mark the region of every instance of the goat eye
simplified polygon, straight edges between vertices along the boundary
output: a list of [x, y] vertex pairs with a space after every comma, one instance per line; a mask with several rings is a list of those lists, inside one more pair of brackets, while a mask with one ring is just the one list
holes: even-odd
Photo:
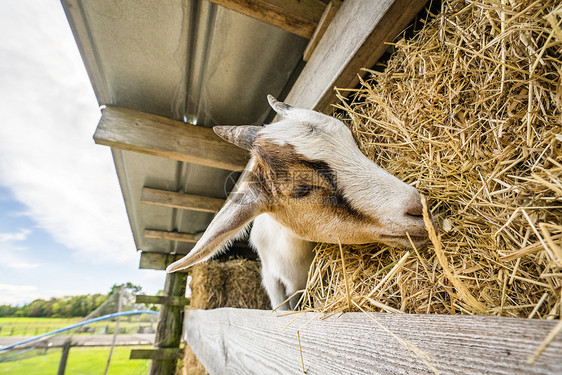
[[299, 198], [304, 197], [311, 193], [314, 188], [314, 186], [309, 185], [305, 184], [296, 185], [291, 194], [292, 198]]

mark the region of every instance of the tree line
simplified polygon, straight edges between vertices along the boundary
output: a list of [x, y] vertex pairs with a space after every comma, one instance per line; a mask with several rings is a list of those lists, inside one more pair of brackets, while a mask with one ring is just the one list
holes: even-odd
[[[22, 306], [0, 305], [0, 317], [42, 317], [61, 318], [82, 317], [86, 316], [96, 309], [112, 296], [119, 293], [120, 285], [114, 284], [108, 294], [89, 294], [74, 296], [54, 297], [47, 300], [43, 299], [37, 299], [32, 302]], [[129, 282], [124, 285], [124, 289], [131, 295], [142, 294], [142, 288]]]

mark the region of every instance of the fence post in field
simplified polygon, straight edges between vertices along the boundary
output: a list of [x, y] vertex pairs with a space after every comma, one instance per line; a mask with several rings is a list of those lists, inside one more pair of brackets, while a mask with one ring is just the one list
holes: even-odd
[[64, 375], [65, 373], [66, 366], [70, 348], [72, 343], [70, 338], [68, 338], [64, 343], [62, 348], [62, 352], [58, 370], [57, 375]]
[[[181, 305], [163, 304], [160, 310], [159, 321], [155, 337], [154, 347], [158, 349], [178, 349], [180, 345], [183, 323], [183, 314], [185, 306]], [[187, 273], [180, 273], [166, 274], [166, 281], [164, 291], [165, 296], [185, 297], [187, 278]], [[149, 375], [163, 375], [174, 374], [178, 356], [171, 358], [165, 358], [153, 359]]]
[[[104, 371], [104, 375], [106, 375], [110, 364], [115, 344], [118, 333], [119, 335], [119, 330], [120, 316], [118, 316], [113, 337], [109, 355], [107, 360], [105, 369]], [[118, 313], [122, 311], [123, 297], [124, 285], [123, 283], [120, 287], [119, 294], [118, 307], [117, 311]]]

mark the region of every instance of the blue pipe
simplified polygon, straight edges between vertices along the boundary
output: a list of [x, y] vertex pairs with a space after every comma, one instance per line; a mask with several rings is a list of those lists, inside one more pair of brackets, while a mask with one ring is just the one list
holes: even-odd
[[0, 362], [3, 362], [11, 358], [17, 357], [17, 356], [25, 354], [35, 349], [35, 347], [32, 347], [30, 348], [20, 352], [3, 357], [0, 358]]
[[120, 316], [132, 315], [143, 314], [149, 314], [158, 315], [159, 313], [154, 311], [146, 310], [138, 310], [134, 311], [129, 311], [105, 315], [100, 317], [78, 323], [62, 328], [34, 337], [12, 344], [2, 348], [0, 348], [0, 352], [9, 349], [13, 348], [20, 345], [26, 344], [30, 342], [36, 341], [42, 338], [69, 330], [85, 325], [104, 320], [109, 319]]

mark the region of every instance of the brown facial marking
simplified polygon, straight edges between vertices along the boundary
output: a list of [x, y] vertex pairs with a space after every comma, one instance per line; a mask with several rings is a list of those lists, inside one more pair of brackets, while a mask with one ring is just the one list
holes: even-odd
[[342, 191], [337, 186], [337, 182], [335, 173], [326, 162], [320, 161], [311, 161], [302, 157], [301, 162], [309, 168], [315, 171], [325, 179], [329, 184], [331, 186], [336, 208], [344, 211], [351, 216], [358, 220], [366, 220], [366, 215], [354, 208], [348, 200], [343, 195]]
[[336, 172], [325, 161], [312, 161], [297, 153], [292, 145], [281, 146], [272, 142], [271, 140], [258, 138], [255, 142], [252, 152], [255, 162], [251, 177], [256, 185], [270, 198], [269, 202], [268, 211], [273, 212], [287, 212], [286, 202], [292, 202], [307, 206], [306, 210], [327, 210], [334, 216], [357, 222], [368, 220], [372, 222], [376, 221], [353, 207], [349, 201], [345, 198], [341, 189], [337, 185]]

